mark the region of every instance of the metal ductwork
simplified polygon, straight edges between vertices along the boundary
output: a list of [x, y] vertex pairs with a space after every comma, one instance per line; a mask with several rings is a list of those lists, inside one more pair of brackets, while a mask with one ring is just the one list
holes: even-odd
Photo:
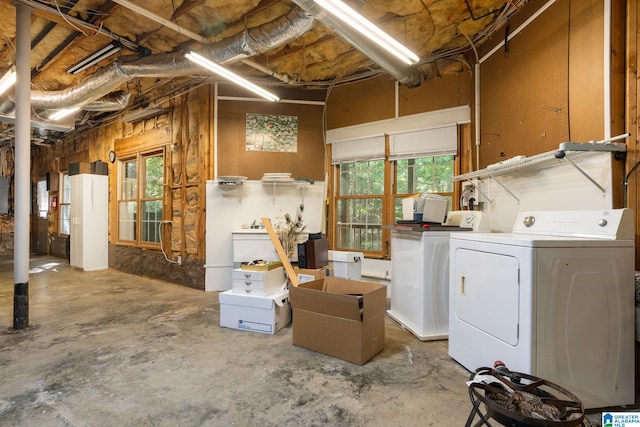
[[[406, 67], [361, 34], [347, 27], [327, 13], [312, 0], [293, 0], [299, 7], [293, 7], [289, 13], [263, 25], [249, 29], [229, 39], [208, 45], [202, 48], [199, 53], [220, 64], [227, 64], [247, 59], [294, 40], [311, 30], [316, 19], [331, 28], [337, 34], [376, 63], [401, 83], [410, 87], [416, 87], [422, 84], [422, 77], [415, 67]], [[133, 96], [122, 92], [110, 93], [132, 78], [155, 77], [159, 78], [185, 76], [204, 73], [202, 69], [184, 57], [184, 52], [167, 53], [140, 57], [136, 55], [124, 56], [74, 86], [58, 91], [31, 90], [31, 106], [35, 109], [59, 109], [79, 107], [87, 111], [118, 111], [130, 106]], [[0, 98], [0, 116], [6, 117], [14, 114], [15, 102], [9, 94]]]
[[422, 83], [422, 77], [416, 67], [409, 67], [402, 64], [394, 57], [385, 51], [376, 44], [358, 32], [350, 28], [327, 12], [313, 0], [293, 0], [293, 2], [315, 17], [319, 21], [331, 29], [348, 43], [368, 57], [395, 78], [398, 82], [411, 88], [420, 86]]
[[[31, 107], [38, 109], [58, 109], [79, 107], [93, 111], [112, 111], [118, 101], [125, 108], [122, 97], [119, 101], [99, 100], [130, 79], [137, 77], [168, 77], [185, 76], [204, 73], [202, 69], [185, 58], [183, 52], [151, 55], [146, 57], [130, 56], [123, 57], [74, 86], [58, 91], [49, 91], [31, 90]], [[205, 46], [199, 53], [218, 63], [232, 63], [267, 51], [298, 38], [313, 28], [314, 18], [295, 6], [289, 13], [271, 22], [247, 30], [233, 38]], [[7, 115], [13, 113], [15, 106], [15, 101], [6, 95], [0, 99], [0, 115]], [[105, 108], [99, 109], [99, 105]]]
[[128, 107], [132, 104], [134, 98], [134, 94], [121, 91], [113, 92], [95, 101], [84, 105], [82, 109], [86, 111], [97, 111], [101, 112], [120, 111]]

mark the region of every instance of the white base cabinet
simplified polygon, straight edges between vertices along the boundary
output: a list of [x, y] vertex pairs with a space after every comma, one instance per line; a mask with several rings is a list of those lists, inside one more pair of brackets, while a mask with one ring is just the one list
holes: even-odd
[[108, 269], [108, 175], [80, 174], [70, 176], [71, 186], [70, 223], [70, 266], [87, 271]]

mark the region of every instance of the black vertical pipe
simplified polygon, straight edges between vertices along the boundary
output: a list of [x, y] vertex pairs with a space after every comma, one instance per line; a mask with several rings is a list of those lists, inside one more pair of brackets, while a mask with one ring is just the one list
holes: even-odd
[[28, 283], [14, 283], [14, 308], [13, 329], [23, 329], [28, 327], [29, 318], [28, 301]]

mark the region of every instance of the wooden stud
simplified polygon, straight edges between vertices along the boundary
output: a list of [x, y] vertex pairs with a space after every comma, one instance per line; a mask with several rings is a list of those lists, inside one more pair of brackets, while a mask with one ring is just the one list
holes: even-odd
[[299, 284], [298, 277], [291, 264], [281, 244], [273, 227], [269, 218], [261, 218], [262, 222], [264, 225], [274, 246], [277, 253], [289, 277], [291, 284], [296, 288]]

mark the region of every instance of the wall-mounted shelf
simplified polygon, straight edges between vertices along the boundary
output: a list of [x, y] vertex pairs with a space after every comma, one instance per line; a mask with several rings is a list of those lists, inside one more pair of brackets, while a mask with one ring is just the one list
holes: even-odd
[[520, 171], [534, 172], [559, 163], [567, 163], [574, 167], [578, 172], [588, 180], [604, 194], [607, 190], [597, 182], [586, 172], [574, 162], [576, 161], [602, 155], [616, 155], [621, 149], [614, 150], [583, 150], [579, 151], [557, 150], [543, 153], [529, 157], [512, 159], [492, 165], [484, 169], [464, 174], [458, 175], [453, 177], [454, 182], [488, 178], [492, 179], [499, 185], [517, 201], [520, 202], [519, 197], [512, 192], [498, 177], [516, 173]]
[[276, 192], [277, 186], [296, 186], [300, 188], [302, 193], [302, 201], [304, 204], [304, 195], [306, 187], [313, 184], [313, 182], [306, 180], [299, 180], [291, 178], [287, 180], [281, 179], [266, 179], [264, 178], [260, 181], [267, 186], [271, 185], [273, 193], [273, 200], [275, 203], [276, 196]]
[[243, 194], [242, 187], [247, 178], [246, 176], [217, 176], [217, 182], [223, 191], [227, 191], [239, 189], [240, 191], [240, 197], [239, 201], [242, 201]]

